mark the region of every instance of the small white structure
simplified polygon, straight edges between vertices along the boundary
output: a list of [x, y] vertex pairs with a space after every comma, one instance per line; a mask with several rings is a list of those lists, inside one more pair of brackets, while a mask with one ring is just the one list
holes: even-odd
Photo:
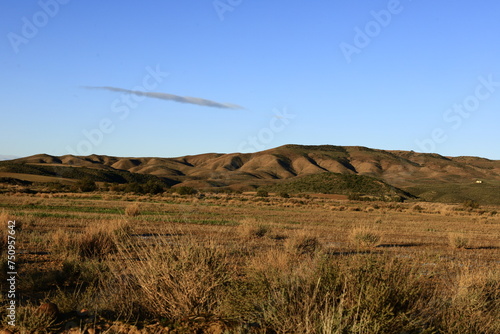
[[476, 180], [475, 183], [477, 184], [481, 184], [484, 182], [481, 180]]

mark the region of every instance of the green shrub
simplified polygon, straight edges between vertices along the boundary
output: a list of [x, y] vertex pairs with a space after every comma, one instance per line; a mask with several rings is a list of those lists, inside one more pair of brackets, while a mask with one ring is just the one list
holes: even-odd
[[474, 200], [469, 199], [465, 201], [464, 201], [462, 205], [465, 209], [471, 210], [474, 209], [478, 209], [479, 207], [479, 203]]
[[177, 194], [182, 195], [193, 195], [197, 193], [198, 191], [195, 189], [191, 187], [185, 186], [181, 186], [179, 187], [173, 188], [173, 189]]
[[89, 179], [81, 179], [83, 180], [78, 180], [75, 185], [76, 188], [82, 192], [91, 192], [97, 190], [97, 186], [95, 182]]
[[124, 191], [126, 192], [138, 194], [143, 194], [145, 193], [144, 189], [141, 184], [140, 184], [136, 182], [131, 182], [133, 183], [128, 183], [125, 187]]
[[280, 192], [279, 195], [280, 197], [285, 198], [290, 198], [290, 195], [286, 192]]
[[260, 189], [259, 189], [256, 194], [257, 197], [268, 197], [269, 195], [267, 191]]
[[159, 194], [164, 192], [165, 191], [164, 187], [160, 184], [154, 181], [150, 180], [143, 186], [143, 189], [144, 193], [153, 194]]

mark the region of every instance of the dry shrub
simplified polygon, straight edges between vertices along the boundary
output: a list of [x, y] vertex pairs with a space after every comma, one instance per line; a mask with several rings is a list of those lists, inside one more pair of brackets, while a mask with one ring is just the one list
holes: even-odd
[[2, 252], [7, 251], [8, 241], [8, 235], [7, 233], [2, 231], [0, 235], [0, 253], [4, 253]]
[[130, 235], [132, 231], [132, 224], [125, 220], [119, 218], [114, 220], [97, 222], [96, 224], [88, 225], [81, 234], [74, 234], [62, 229], [59, 229], [52, 233], [50, 248], [53, 253], [58, 255], [63, 258], [71, 257], [76, 255], [82, 258], [93, 258], [102, 259], [107, 255], [115, 252], [117, 248], [117, 244], [120, 239], [124, 239]]
[[123, 219], [116, 219], [104, 222], [105, 225], [102, 226], [103, 229], [106, 229], [112, 233], [119, 238], [122, 238], [127, 237], [131, 235], [133, 231], [133, 226], [134, 226], [133, 222]]
[[[2, 219], [1, 221], [2, 223], [2, 228], [0, 232], [0, 252], [2, 253], [7, 250], [8, 240], [7, 223], [6, 221]], [[0, 216], [2, 215], [1, 213]]]
[[140, 207], [138, 203], [131, 203], [133, 204], [129, 204], [125, 209], [125, 212], [126, 216], [133, 217], [135, 217], [139, 215], [140, 213]]
[[480, 271], [476, 269], [472, 269], [468, 266], [463, 266], [463, 271], [459, 273], [452, 284], [448, 285], [449, 289], [444, 289], [441, 298], [445, 302], [437, 316], [439, 317], [442, 332], [451, 333], [500, 333], [500, 274], [498, 270]]
[[[120, 255], [124, 260], [117, 263], [111, 263], [113, 278], [109, 285], [110, 298], [114, 299], [115, 307], [128, 308], [119, 311], [124, 313], [135, 314], [145, 313], [157, 317], [165, 317], [173, 321], [182, 319], [191, 315], [210, 314], [215, 314], [222, 299], [223, 292], [230, 281], [233, 274], [227, 250], [210, 241], [206, 242], [201, 242], [188, 235], [168, 238], [158, 236], [154, 243], [150, 243], [139, 248], [135, 242], [119, 248]], [[130, 305], [134, 305], [138, 308], [132, 311]]]
[[82, 235], [75, 240], [78, 255], [83, 258], [96, 258], [101, 259], [105, 257], [109, 254], [114, 253], [117, 249], [117, 241], [116, 230], [102, 224], [100, 225], [90, 225], [86, 227]]
[[72, 236], [69, 232], [62, 229], [58, 229], [54, 231], [50, 237], [49, 247], [52, 253], [63, 258], [66, 258], [72, 255], [76, 254], [75, 244], [74, 244]]
[[366, 227], [357, 227], [352, 229], [349, 236], [351, 240], [356, 246], [369, 247], [374, 247], [379, 245], [381, 238], [380, 234], [373, 230]]
[[448, 236], [448, 240], [450, 247], [457, 249], [464, 249], [468, 247], [469, 245], [469, 240], [464, 234], [460, 233], [450, 233]]
[[417, 204], [413, 206], [412, 209], [414, 211], [422, 212], [424, 209], [421, 205]]
[[116, 251], [116, 244], [115, 240], [112, 235], [101, 230], [91, 231], [85, 232], [77, 244], [78, 250], [78, 256], [86, 258], [103, 258], [112, 252]]
[[[45, 313], [40, 311], [39, 307], [32, 304], [28, 304], [24, 306], [18, 306], [16, 313], [16, 327], [21, 329], [20, 333], [49, 333], [54, 331], [56, 325], [56, 319], [54, 319], [53, 315]], [[7, 319], [6, 316], [4, 320], [6, 326]]]
[[279, 248], [272, 248], [265, 251], [255, 254], [254, 256], [247, 259], [247, 269], [251, 271], [260, 272], [285, 272], [291, 268], [294, 268], [293, 262], [295, 259], [290, 252], [284, 252]]
[[247, 238], [261, 238], [267, 235], [271, 230], [271, 226], [263, 224], [252, 218], [247, 218], [240, 221], [239, 230], [241, 236]]
[[[2, 210], [0, 213], [0, 222], [1, 226], [0, 237], [0, 252], [2, 252], [7, 251], [8, 241], [9, 230], [8, 226], [9, 226], [8, 222], [15, 219], [7, 212], [8, 211]], [[14, 231], [18, 231], [17, 226], [16, 228], [15, 226]]]
[[12, 218], [8, 212], [4, 210], [3, 209], [0, 213], [0, 221], [2, 224], [3, 225], [7, 225], [7, 222], [10, 220], [12, 220]]
[[[349, 259], [316, 257], [313, 259], [288, 255], [289, 265], [275, 266], [276, 259], [286, 263], [283, 256], [260, 257], [251, 263], [259, 263], [257, 267], [251, 264], [252, 273], [247, 275], [249, 290], [238, 298], [240, 308], [246, 305], [246, 309], [241, 310], [242, 314], [260, 324], [262, 332], [285, 333], [390, 333], [417, 332], [429, 320], [425, 317], [418, 318], [433, 294], [426, 294], [421, 277], [408, 264], [387, 258], [364, 254]], [[257, 314], [252, 314], [252, 310], [258, 310]]]
[[322, 246], [320, 242], [317, 237], [302, 231], [297, 233], [289, 238], [285, 241], [285, 249], [289, 252], [293, 254], [302, 255], [312, 255], [321, 249]]
[[65, 313], [77, 311], [84, 309], [93, 309], [95, 310], [98, 305], [99, 293], [96, 287], [93, 285], [76, 284], [78, 285], [73, 289], [62, 289], [58, 287], [56, 292], [52, 293], [50, 298], [58, 307], [61, 312]]

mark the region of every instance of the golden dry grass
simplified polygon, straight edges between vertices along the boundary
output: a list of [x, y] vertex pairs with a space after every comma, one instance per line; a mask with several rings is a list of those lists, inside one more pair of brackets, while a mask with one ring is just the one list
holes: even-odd
[[353, 244], [359, 247], [375, 247], [380, 244], [381, 238], [381, 234], [372, 229], [364, 226], [362, 227], [356, 227], [351, 230], [349, 236]]
[[129, 205], [125, 208], [125, 214], [130, 217], [134, 217], [139, 215], [140, 213], [140, 208], [138, 203], [134, 203]]
[[450, 246], [453, 248], [462, 249], [467, 248], [469, 245], [469, 238], [468, 238], [462, 233], [450, 233], [448, 237]]
[[[417, 332], [426, 327], [429, 333], [497, 333], [500, 329], [500, 275], [499, 252], [500, 217], [492, 213], [499, 208], [483, 208], [486, 212], [457, 210], [457, 206], [443, 204], [436, 206], [425, 203], [355, 203], [326, 198], [289, 198], [273, 197], [257, 200], [255, 196], [207, 194], [203, 199], [170, 195], [140, 197], [131, 195], [124, 197], [111, 193], [104, 196], [81, 194], [55, 194], [50, 198], [35, 196], [0, 197], [8, 211], [34, 220], [22, 231], [21, 246], [26, 252], [22, 275], [26, 300], [34, 302], [42, 295], [57, 301], [68, 313], [91, 304], [96, 314], [111, 314], [113, 320], [141, 319], [147, 323], [157, 323], [164, 318], [162, 326], [178, 330], [206, 332], [215, 323], [229, 332], [242, 333], [252, 324], [262, 331], [310, 333], [378, 332], [383, 333]], [[131, 204], [140, 200], [140, 216], [123, 216], [123, 208]], [[460, 250], [450, 244], [449, 236], [454, 234], [468, 239], [466, 248]], [[35, 249], [43, 255], [29, 255]]]

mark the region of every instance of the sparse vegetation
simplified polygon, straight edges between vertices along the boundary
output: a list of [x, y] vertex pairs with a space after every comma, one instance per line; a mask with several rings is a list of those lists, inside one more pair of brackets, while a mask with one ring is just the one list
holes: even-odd
[[268, 191], [262, 189], [258, 189], [260, 190], [257, 190], [256, 196], [259, 197], [268, 197], [269, 195]]
[[361, 175], [324, 172], [317, 174], [307, 175], [283, 181], [274, 185], [263, 188], [268, 191], [280, 193], [303, 193], [341, 194], [348, 195], [353, 200], [373, 200], [375, 196], [377, 200], [390, 199], [399, 196], [402, 198], [412, 198], [413, 196], [403, 190], [393, 187], [382, 181], [372, 177]]
[[132, 203], [134, 204], [129, 204], [125, 209], [125, 214], [130, 217], [135, 217], [139, 215], [140, 213], [140, 208], [138, 203]]
[[463, 207], [466, 209], [470, 210], [474, 209], [478, 209], [479, 207], [479, 203], [476, 202], [476, 201], [469, 199], [465, 201], [464, 200]]
[[78, 251], [78, 255], [83, 258], [95, 258], [102, 259], [117, 250], [117, 241], [113, 232], [102, 227], [89, 226], [84, 230], [83, 235], [73, 241], [76, 243], [76, 247]]
[[353, 243], [358, 246], [369, 247], [374, 247], [378, 245], [381, 239], [380, 234], [368, 228], [364, 227], [355, 227], [351, 232], [350, 237]]
[[468, 247], [469, 245], [469, 240], [464, 234], [456, 233], [450, 233], [449, 236], [449, 243], [452, 248], [463, 249]]
[[1, 211], [0, 212], [0, 221], [2, 228], [0, 232], [0, 254], [2, 254], [7, 250], [8, 240], [8, 221], [11, 220], [11, 216], [9, 215], [7, 211], [3, 210]]
[[181, 186], [171, 189], [176, 193], [180, 195], [193, 195], [198, 193], [199, 192], [195, 189], [191, 187], [185, 186]]
[[265, 236], [271, 231], [271, 227], [268, 225], [263, 224], [259, 222], [254, 219], [250, 219], [248, 218], [241, 221], [240, 222], [240, 228], [241, 234], [243, 237], [252, 238], [261, 238]]
[[279, 193], [279, 196], [283, 198], [290, 198], [290, 196], [287, 192], [283, 192], [283, 191]]
[[289, 238], [285, 241], [285, 249], [286, 249], [293, 254], [304, 255], [313, 255], [321, 249], [321, 243], [317, 237], [309, 235], [303, 233], [299, 233]]
[[[60, 332], [71, 322], [88, 321], [80, 330], [92, 329], [96, 332], [166, 330], [171, 332], [228, 333], [358, 333], [496, 333], [500, 331], [500, 267], [498, 260], [500, 217], [490, 214], [496, 207], [483, 206], [484, 213], [454, 205], [427, 203], [351, 202], [311, 196], [298, 199], [271, 195], [264, 201], [253, 194], [206, 194], [203, 198], [166, 193], [160, 195], [108, 194], [99, 198], [95, 193], [1, 196], [2, 220], [12, 215], [25, 221], [19, 247], [24, 250], [22, 271], [19, 331]], [[56, 322], [22, 315], [37, 311], [41, 301], [55, 302], [62, 313]], [[466, 251], [461, 251], [447, 238], [457, 231], [465, 241]], [[125, 207], [139, 205], [141, 214], [134, 217], [122, 214]], [[91, 316], [81, 316], [81, 309], [87, 309]], [[5, 279], [2, 275], [1, 288], [5, 288]]]
[[78, 180], [75, 185], [75, 188], [82, 192], [91, 192], [97, 190], [97, 186], [95, 182], [90, 179], [85, 178], [87, 179]]
[[[56, 319], [52, 315], [45, 312], [41, 312], [38, 306], [29, 303], [28, 305], [22, 306], [17, 309], [16, 322], [17, 327], [21, 328], [21, 333], [31, 333], [48, 332], [53, 331], [56, 327]], [[7, 324], [7, 319], [4, 318], [3, 325], [6, 326]]]

